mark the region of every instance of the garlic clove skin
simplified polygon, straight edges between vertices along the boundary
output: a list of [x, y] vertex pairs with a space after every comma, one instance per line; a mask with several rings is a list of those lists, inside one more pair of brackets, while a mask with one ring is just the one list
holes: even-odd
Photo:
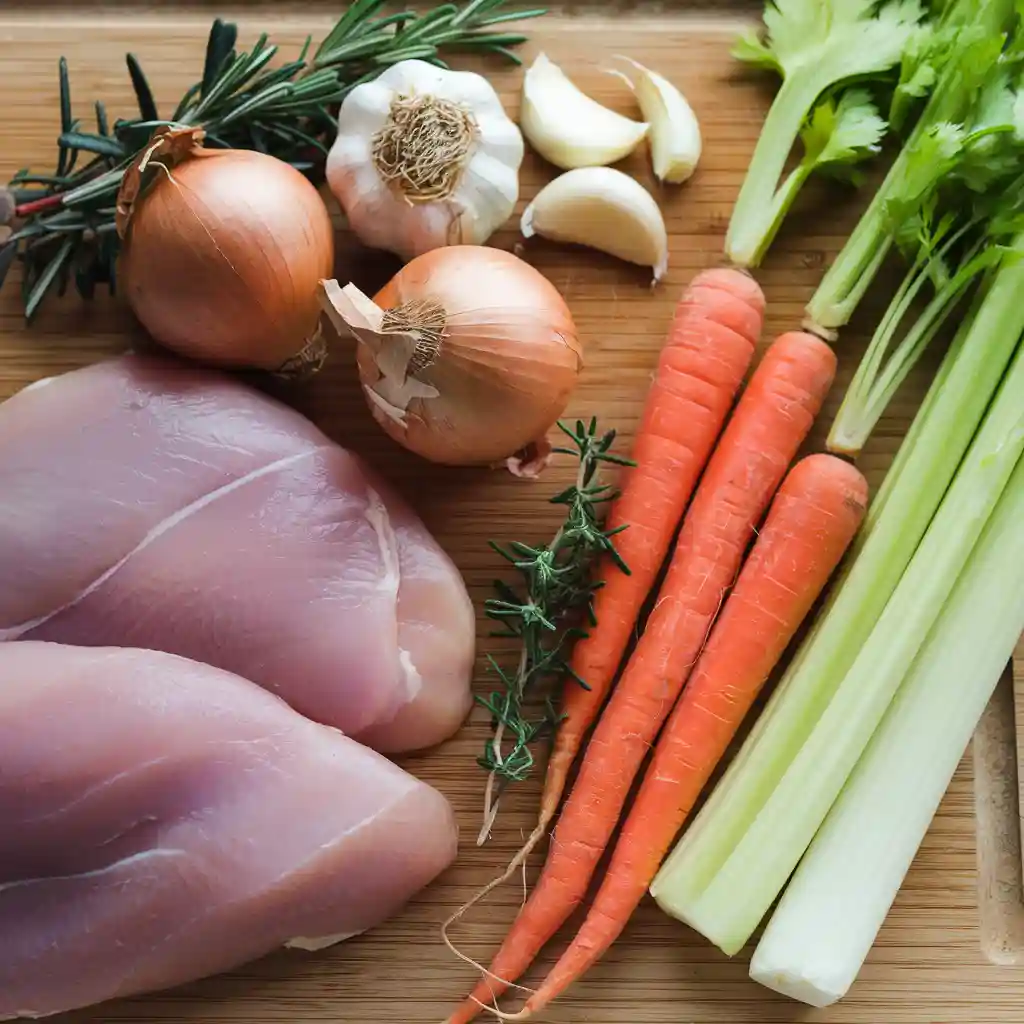
[[[374, 80], [356, 87], [343, 101], [338, 117], [338, 132], [327, 159], [326, 174], [329, 188], [337, 198], [355, 235], [367, 246], [392, 252], [406, 260], [444, 245], [481, 244], [512, 215], [519, 193], [519, 171], [525, 147], [518, 126], [506, 115], [498, 95], [486, 79], [475, 73], [450, 71], [419, 60], [405, 60], [390, 67]], [[437, 165], [428, 132], [454, 126], [457, 130], [448, 164]], [[444, 179], [430, 178], [439, 165], [445, 173]], [[390, 148], [383, 147], [382, 136], [390, 133]]]
[[531, 146], [549, 162], [564, 170], [607, 165], [625, 157], [639, 145], [648, 133], [649, 124], [634, 121], [605, 107], [582, 92], [545, 54], [541, 53], [524, 74], [520, 126]]
[[696, 115], [680, 90], [661, 75], [628, 57], [619, 57], [636, 70], [636, 82], [624, 74], [615, 72], [628, 83], [635, 94], [643, 115], [651, 126], [648, 135], [654, 173], [663, 182], [676, 184], [684, 182], [692, 176], [702, 154], [702, 137]]
[[596, 167], [571, 170], [559, 176], [542, 189], [524, 211], [521, 222], [521, 233], [527, 238], [537, 235], [556, 241], [579, 244], [600, 250], [627, 261], [652, 268], [655, 284], [666, 274], [668, 262], [668, 235], [661, 211], [651, 194], [633, 178], [613, 168]]

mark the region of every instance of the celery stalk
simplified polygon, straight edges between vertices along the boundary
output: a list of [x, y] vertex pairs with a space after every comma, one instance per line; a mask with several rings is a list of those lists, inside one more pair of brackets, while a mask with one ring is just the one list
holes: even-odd
[[[859, 89], [841, 99], [842, 117], [829, 94], [833, 89], [882, 77], [901, 61], [904, 49], [924, 15], [918, 0], [892, 0], [880, 4], [872, 0], [768, 0], [764, 16], [766, 31], [763, 39], [754, 32], [741, 37], [733, 52], [738, 59], [778, 72], [784, 79], [766, 118], [728, 227], [724, 250], [732, 262], [741, 266], [756, 266], [770, 244], [786, 212], [809, 175], [820, 168], [834, 172], [838, 166], [855, 164], [877, 153], [886, 128], [865, 90]], [[785, 164], [799, 137], [804, 142], [804, 157], [784, 180]]]
[[[781, 177], [789, 154], [811, 109], [820, 95], [832, 83], [833, 75], [819, 66], [800, 76], [784, 79], [766, 118], [731, 217], [725, 241], [725, 253], [736, 266], [757, 267], [772, 242], [791, 205], [808, 179], [818, 166], [816, 156], [809, 152], [775, 189]], [[872, 118], [876, 128], [866, 145], [852, 148], [850, 163], [873, 151], [886, 126], [874, 113], [874, 107], [865, 99], [861, 105], [867, 119]]]
[[815, 1006], [829, 1005], [845, 995], [861, 968], [977, 724], [1024, 627], [1024, 463], [1022, 459], [947, 604], [879, 728], [791, 880], [753, 956], [749, 975], [755, 980], [783, 994]]
[[[1003, 243], [1020, 228], [1024, 124], [1014, 80], [1018, 73], [1015, 60], [1003, 55], [982, 79], [977, 94], [964, 111], [964, 124], [938, 123], [903, 151], [903, 194], [889, 196], [888, 211], [891, 237], [913, 261], [873, 335], [830, 430], [827, 444], [830, 451], [857, 455], [900, 386], [946, 320], [984, 272], [1004, 259]], [[923, 311], [911, 316], [915, 301], [932, 291]]]
[[794, 751], [778, 783], [710, 874], [688, 850], [699, 845], [700, 821], [695, 823], [696, 839], [688, 833], [656, 879], [651, 890], [662, 907], [692, 926], [729, 954], [737, 952], [749, 938], [782, 889], [846, 781], [931, 630], [1006, 486], [1024, 448], [1024, 351], [1022, 345], [953, 482], [879, 619], [807, 739]]
[[[932, 416], [937, 409], [940, 416], [948, 414], [944, 396], [947, 382], [952, 378], [955, 386], [976, 371], [970, 362], [974, 354], [984, 355], [976, 349], [973, 353], [964, 354], [965, 344], [976, 345], [983, 329], [999, 329], [995, 326], [1006, 314], [1009, 333], [1002, 340], [1010, 342], [1015, 321], [1009, 319], [1008, 306], [1013, 300], [1013, 287], [1024, 286], [1024, 277], [1018, 278], [1005, 272], [1001, 274], [991, 274], [976, 294], [903, 440], [877, 492], [871, 501], [862, 527], [850, 549], [851, 561], [856, 557], [884, 513], [884, 509]], [[987, 376], [978, 379], [979, 395], [971, 407], [957, 410], [968, 421], [978, 422], [1013, 352], [1012, 346], [1004, 346], [998, 352], [996, 365]], [[961, 430], [953, 441], [957, 460], [961, 457], [970, 438]], [[983, 309], [985, 313], [977, 332], [973, 328]], [[942, 426], [932, 426], [929, 430], [940, 430]], [[1017, 242], [1024, 244], [1024, 235]]]
[[893, 397], [936, 334], [978, 276], [1001, 257], [995, 248], [988, 248], [966, 260], [963, 266], [935, 293], [891, 353], [895, 336], [909, 308], [928, 277], [928, 263], [913, 266], [876, 331], [846, 393], [828, 435], [827, 446], [830, 451], [850, 455], [858, 455]]
[[930, 130], [938, 124], [961, 122], [986, 78], [991, 72], [1002, 45], [1003, 33], [1014, 17], [1015, 7], [1013, 0], [954, 0], [948, 5], [940, 31], [945, 31], [949, 46], [942, 59], [937, 83], [906, 142], [842, 250], [828, 270], [807, 306], [807, 320], [821, 328], [835, 329], [847, 323], [894, 244], [894, 228], [888, 213], [889, 202], [903, 193], [908, 184], [908, 172], [915, 149]]
[[654, 894], [678, 874], [678, 898], [685, 903], [707, 887], [781, 779], [793, 757], [808, 736], [873, 629], [934, 515], [994, 392], [1024, 328], [1024, 262], [1008, 261], [987, 283], [974, 314], [956, 340], [879, 496], [884, 506], [879, 514], [871, 516], [853, 561], [848, 564], [841, 586], [832, 593], [826, 615], [818, 620], [743, 747], [651, 887]]
[[828, 76], [819, 73], [801, 78], [790, 78], [783, 81], [765, 120], [732, 214], [725, 241], [725, 252], [735, 265], [750, 267], [758, 264], [805, 179], [800, 167], [794, 169], [780, 188], [774, 189], [783, 172], [787, 158], [808, 112], [828, 82]]

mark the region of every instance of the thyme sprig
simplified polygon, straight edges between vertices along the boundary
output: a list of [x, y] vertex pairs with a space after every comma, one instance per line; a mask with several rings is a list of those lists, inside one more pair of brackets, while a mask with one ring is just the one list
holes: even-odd
[[[496, 596], [485, 602], [485, 614], [498, 625], [494, 635], [517, 639], [520, 652], [513, 667], [505, 667], [492, 655], [488, 655], [489, 666], [502, 687], [475, 699], [491, 713], [495, 728], [477, 762], [488, 772], [483, 825], [477, 842], [483, 843], [490, 834], [502, 795], [509, 784], [526, 779], [534, 766], [533, 746], [553, 733], [561, 719], [550, 692], [552, 683], [569, 677], [585, 688], [588, 684], [573, 671], [566, 657], [573, 641], [586, 635], [585, 628], [596, 626], [592, 599], [603, 583], [592, 576], [597, 557], [606, 553], [622, 572], [629, 572], [612, 541], [628, 524], [604, 530], [604, 508], [619, 492], [597, 476], [602, 462], [630, 466], [634, 463], [612, 452], [615, 430], [598, 435], [596, 417], [587, 424], [578, 420], [574, 429], [558, 424], [573, 446], [553, 449], [580, 460], [575, 483], [549, 500], [566, 508], [566, 518], [550, 543], [534, 547], [516, 540], [504, 546], [491, 542], [492, 549], [515, 568], [520, 579], [517, 587], [499, 580], [494, 583]], [[540, 704], [539, 712], [532, 709], [537, 697]]]
[[22, 169], [0, 193], [0, 287], [16, 259], [23, 263], [22, 298], [26, 320], [31, 320], [44, 298], [53, 291], [63, 296], [73, 275], [78, 294], [89, 299], [101, 283], [115, 291], [115, 267], [119, 244], [114, 224], [115, 200], [123, 176], [158, 128], [170, 125], [204, 128], [206, 146], [257, 150], [284, 160], [314, 178], [320, 171], [337, 127], [334, 112], [347, 93], [392, 64], [415, 57], [445, 67], [441, 51], [476, 51], [520, 63], [511, 48], [526, 40], [525, 34], [504, 31], [505, 22], [540, 17], [546, 10], [502, 11], [505, 0], [470, 0], [466, 4], [442, 3], [425, 13], [378, 13], [388, 0], [354, 0], [314, 52], [309, 37], [296, 59], [272, 67], [278, 48], [262, 33], [250, 51], [236, 52], [237, 26], [217, 19], [209, 34], [201, 79], [188, 89], [169, 116], [161, 115], [144, 71], [134, 54], [125, 57], [140, 116], [111, 122], [103, 103], [94, 103], [95, 131], [73, 117], [68, 64], [62, 56], [58, 66], [61, 127], [56, 165], [51, 174]]

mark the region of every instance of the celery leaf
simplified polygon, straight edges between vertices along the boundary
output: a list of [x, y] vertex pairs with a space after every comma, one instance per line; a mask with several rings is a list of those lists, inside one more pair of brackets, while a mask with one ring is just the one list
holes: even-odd
[[812, 169], [848, 179], [853, 177], [850, 166], [866, 159], [878, 152], [887, 127], [867, 91], [863, 89], [848, 89], [837, 100], [830, 95], [817, 104], [799, 136], [805, 149], [804, 162], [810, 164]]
[[[902, 52], [925, 13], [919, 0], [769, 0], [764, 10], [764, 35], [749, 32], [738, 40], [733, 52], [738, 59], [779, 72], [784, 82], [767, 116], [731, 219], [725, 247], [727, 255], [740, 266], [754, 266], [759, 262], [807, 175], [783, 176], [789, 154], [802, 131], [813, 137], [808, 152], [817, 150], [822, 157], [801, 166], [834, 169], [871, 155], [886, 126], [873, 108], [870, 117], [853, 113], [858, 104], [848, 106], [842, 128], [826, 121], [839, 115], [838, 108], [814, 110], [821, 99], [837, 88], [886, 76], [902, 59]], [[831, 140], [829, 152], [823, 154], [824, 140]]]
[[1021, 0], [948, 0], [932, 6], [931, 32], [916, 29], [904, 48], [899, 85], [889, 111], [890, 125], [897, 131], [912, 123], [903, 146], [840, 254], [829, 268], [807, 307], [808, 320], [830, 330], [845, 325], [885, 260], [899, 225], [946, 175], [959, 176], [957, 188], [967, 187], [966, 206], [969, 213], [974, 208], [969, 192], [988, 188], [990, 183], [1011, 168], [1017, 157], [1005, 143], [1017, 134], [1007, 115], [1009, 94], [1005, 87], [1024, 63], [1024, 34], [1020, 26]]
[[733, 57], [737, 60], [770, 70], [774, 70], [783, 73], [783, 68], [771, 48], [762, 41], [755, 29], [750, 29], [737, 39], [731, 52]]
[[903, 221], [913, 215], [941, 179], [949, 173], [962, 151], [966, 133], [963, 127], [949, 122], [943, 122], [933, 126], [926, 132], [920, 135], [906, 150], [906, 161], [901, 180], [888, 197], [885, 204], [885, 215], [892, 231], [896, 233]]
[[939, 79], [940, 72], [954, 51], [958, 26], [925, 24], [918, 27], [911, 36], [904, 50], [900, 70], [900, 78], [893, 93], [889, 113], [889, 120], [894, 130], [899, 131], [908, 121], [917, 101], [922, 99], [930, 93]]
[[765, 40], [755, 45], [750, 35], [742, 45], [742, 53], [754, 58], [756, 63], [767, 64], [769, 53], [774, 64], [785, 77], [807, 67], [818, 67], [821, 60], [830, 60], [829, 71], [835, 82], [848, 76], [882, 72], [897, 63], [914, 28], [925, 14], [918, 0], [893, 0], [880, 6], [876, 0], [770, 0], [764, 12]]

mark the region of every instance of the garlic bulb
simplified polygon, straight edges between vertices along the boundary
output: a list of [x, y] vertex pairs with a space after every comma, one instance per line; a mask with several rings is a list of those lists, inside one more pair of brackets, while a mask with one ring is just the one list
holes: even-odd
[[338, 118], [338, 134], [327, 159], [326, 174], [329, 187], [339, 201], [355, 234], [366, 245], [394, 253], [407, 260], [441, 246], [483, 243], [512, 214], [519, 192], [518, 173], [524, 151], [522, 136], [487, 80], [475, 73], [450, 71], [419, 60], [404, 60], [391, 67], [374, 80], [355, 87], [342, 103]]

